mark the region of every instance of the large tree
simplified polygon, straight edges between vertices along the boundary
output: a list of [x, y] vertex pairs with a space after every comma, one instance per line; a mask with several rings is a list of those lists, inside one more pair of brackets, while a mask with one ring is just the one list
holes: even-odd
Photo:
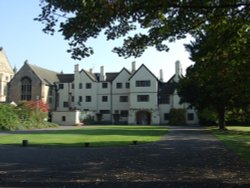
[[238, 11], [239, 12], [235, 12], [234, 17], [225, 18], [223, 22], [216, 22], [218, 23], [206, 27], [206, 32], [201, 32], [196, 40], [190, 44], [186, 46], [191, 56], [191, 58], [196, 64], [188, 68], [186, 76], [180, 81], [179, 92], [182, 101], [191, 103], [192, 105], [201, 110], [207, 108], [212, 109], [218, 114], [219, 126], [223, 130], [225, 127], [225, 112], [228, 110], [249, 108], [250, 104], [250, 56], [249, 52], [250, 42], [249, 24], [245, 17], [241, 16], [242, 13]]
[[[205, 27], [216, 22], [223, 22], [226, 17], [233, 17], [236, 12], [242, 12], [242, 17], [249, 16], [249, 6], [250, 4], [248, 0], [181, 0], [177, 1], [159, 0], [69, 0], [40, 0], [42, 9], [41, 14], [35, 19], [45, 24], [44, 32], [53, 34], [58, 29], [69, 42], [70, 48], [68, 51], [72, 54], [72, 58], [79, 59], [89, 56], [93, 53], [93, 48], [86, 46], [86, 41], [91, 37], [96, 38], [102, 30], [107, 37], [107, 41], [125, 37], [123, 46], [114, 48], [114, 52], [121, 56], [126, 57], [132, 56], [137, 57], [141, 56], [148, 46], [152, 46], [161, 51], [167, 51], [169, 50], [166, 42], [174, 42], [175, 40], [185, 38], [186, 34], [191, 34], [195, 39], [198, 33], [204, 31]], [[58, 28], [56, 23], [60, 23]]]

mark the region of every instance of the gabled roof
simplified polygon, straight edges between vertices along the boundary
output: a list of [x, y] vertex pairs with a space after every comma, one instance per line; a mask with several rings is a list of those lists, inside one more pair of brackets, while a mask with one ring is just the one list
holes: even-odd
[[[175, 80], [175, 78], [176, 74], [175, 74], [166, 82], [159, 82], [159, 95], [167, 95], [165, 94], [169, 95], [174, 94], [174, 92], [177, 88], [178, 83]], [[179, 75], [179, 77], [183, 77], [183, 75]]]
[[74, 74], [59, 74], [57, 75], [60, 83], [70, 83], [74, 81]]
[[42, 68], [35, 65], [29, 64], [26, 60], [25, 64], [30, 67], [39, 78], [42, 81], [48, 84], [52, 85], [56, 82], [59, 82], [58, 76], [56, 76], [60, 73], [57, 72]]
[[168, 82], [164, 83], [160, 83], [159, 86], [159, 95], [170, 95], [174, 94], [174, 92], [177, 88], [177, 83], [175, 82]]
[[79, 72], [84, 72], [92, 81], [96, 82], [97, 80], [96, 75], [94, 73], [87, 71], [83, 69]]
[[160, 80], [146, 67], [143, 63], [131, 76], [129, 79], [130, 80], [136, 73], [137, 75], [137, 73], [143, 66], [154, 78], [158, 81]]
[[117, 74], [112, 80], [112, 81], [116, 79], [119, 75], [120, 74], [124, 71], [125, 71], [130, 75], [132, 74], [125, 68], [124, 68], [118, 73]]
[[14, 74], [14, 72], [5, 53], [2, 47], [0, 47], [0, 72], [3, 73]]
[[107, 82], [111, 82], [116, 78], [119, 73], [117, 72], [111, 72], [113, 73], [109, 72], [111, 73], [106, 73], [106, 77], [105, 81]]

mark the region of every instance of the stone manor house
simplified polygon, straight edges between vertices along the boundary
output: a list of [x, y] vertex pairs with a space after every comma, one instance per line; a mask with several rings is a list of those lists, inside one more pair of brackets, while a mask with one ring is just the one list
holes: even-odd
[[80, 123], [79, 117], [92, 117], [95, 121], [99, 120], [102, 123], [140, 124], [150, 125], [159, 124], [167, 124], [169, 121], [169, 113], [171, 108], [186, 109], [186, 124], [194, 124], [198, 123], [198, 119], [195, 110], [190, 108], [188, 104], [179, 104], [180, 99], [177, 93], [176, 87], [178, 83], [179, 79], [182, 75], [180, 62], [176, 60], [175, 67], [175, 74], [166, 82], [163, 81], [163, 72], [161, 69], [159, 79], [143, 64], [138, 69], [133, 61], [129, 72], [125, 67], [118, 72], [105, 72], [104, 66], [100, 67], [100, 72], [95, 73], [91, 70], [80, 69], [78, 64], [75, 66], [73, 74], [67, 74], [59, 73], [36, 66], [25, 61], [24, 65], [21, 68], [13, 77], [8, 85], [8, 91], [7, 102], [13, 102], [17, 103], [22, 100], [36, 100], [40, 99], [48, 103], [52, 122], [58, 123], [62, 125], [71, 125]]

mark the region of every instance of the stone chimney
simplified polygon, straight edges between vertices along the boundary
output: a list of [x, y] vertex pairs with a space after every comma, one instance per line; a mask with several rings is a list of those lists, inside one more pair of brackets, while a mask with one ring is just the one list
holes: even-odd
[[178, 59], [175, 63], [175, 76], [174, 80], [177, 82], [178, 82], [181, 75], [182, 75], [182, 71], [180, 62]]
[[164, 82], [163, 81], [163, 71], [164, 70], [160, 69], [160, 81]]
[[135, 72], [136, 68], [136, 62], [134, 61], [132, 62], [131, 73], [133, 74]]
[[75, 68], [74, 70], [75, 74], [77, 72], [79, 72], [79, 64], [75, 64]]
[[104, 81], [104, 66], [101, 66], [100, 69], [100, 81]]

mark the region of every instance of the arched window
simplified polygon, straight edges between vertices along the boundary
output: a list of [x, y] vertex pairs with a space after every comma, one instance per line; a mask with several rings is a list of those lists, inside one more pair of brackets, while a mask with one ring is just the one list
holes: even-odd
[[21, 82], [21, 100], [29, 100], [27, 101], [31, 100], [31, 96], [32, 86], [31, 80], [28, 78], [26, 77], [22, 79]]

